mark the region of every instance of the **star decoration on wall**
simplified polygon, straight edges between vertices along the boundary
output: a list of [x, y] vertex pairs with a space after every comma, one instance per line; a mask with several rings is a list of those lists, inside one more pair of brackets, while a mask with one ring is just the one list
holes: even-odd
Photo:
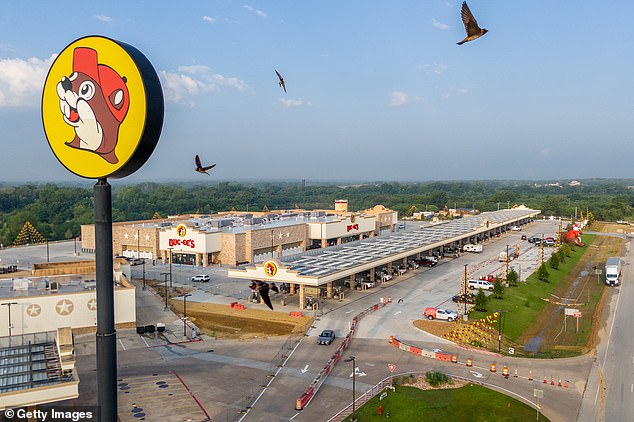
[[90, 311], [95, 311], [97, 308], [97, 304], [96, 299], [93, 298], [88, 301], [87, 306]]
[[31, 304], [27, 307], [26, 311], [28, 315], [32, 317], [36, 317], [40, 315], [41, 311], [41, 307], [39, 305], [35, 304]]
[[72, 301], [71, 301], [67, 299], [61, 299], [56, 305], [56, 312], [60, 315], [64, 316], [68, 315], [73, 312], [74, 305], [73, 305]]

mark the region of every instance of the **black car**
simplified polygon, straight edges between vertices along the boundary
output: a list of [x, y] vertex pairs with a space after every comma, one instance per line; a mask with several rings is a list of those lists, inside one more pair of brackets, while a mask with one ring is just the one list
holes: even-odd
[[452, 297], [452, 301], [456, 303], [466, 303], [473, 304], [475, 301], [475, 294], [473, 293], [467, 293], [460, 295], [456, 295]]

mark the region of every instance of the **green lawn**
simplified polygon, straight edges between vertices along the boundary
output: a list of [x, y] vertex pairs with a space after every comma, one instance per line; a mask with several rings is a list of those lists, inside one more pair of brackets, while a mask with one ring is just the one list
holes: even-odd
[[[441, 389], [424, 391], [414, 387], [398, 386], [395, 392], [387, 390], [388, 396], [380, 401], [378, 395], [356, 411], [356, 418], [360, 421], [380, 421], [388, 418], [389, 413], [389, 420], [407, 422], [433, 421], [476, 422], [537, 421], [537, 411], [526, 404], [497, 392], [477, 385], [469, 384], [463, 387], [454, 389]], [[540, 413], [538, 421], [550, 421]], [[379, 416], [378, 409], [381, 405], [383, 410], [383, 416]], [[351, 421], [350, 416], [345, 421]]]
[[479, 319], [499, 309], [506, 310], [503, 315], [503, 334], [512, 341], [516, 341], [523, 332], [536, 320], [538, 315], [547, 304], [542, 298], [547, 298], [568, 273], [572, 269], [594, 240], [595, 236], [585, 234], [584, 239], [586, 247], [575, 247], [570, 256], [560, 265], [558, 271], [548, 267], [549, 275], [549, 282], [544, 282], [538, 279], [536, 272], [529, 276], [525, 282], [520, 282], [517, 287], [504, 288], [503, 299], [496, 299], [490, 296], [487, 302], [487, 312], [480, 312], [472, 311], [468, 317], [472, 321]]

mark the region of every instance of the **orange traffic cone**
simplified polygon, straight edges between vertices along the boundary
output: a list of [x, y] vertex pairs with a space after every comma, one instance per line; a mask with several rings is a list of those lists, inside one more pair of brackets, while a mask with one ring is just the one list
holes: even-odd
[[516, 368], [514, 371], [514, 378], [517, 378], [518, 376], [518, 371]]
[[543, 383], [546, 384], [547, 384], [547, 378], [545, 375], [544, 378]]
[[472, 359], [470, 356], [467, 360], [466, 366], [469, 367], [473, 366], [472, 365]]
[[555, 385], [554, 376], [551, 376], [551, 385]]
[[504, 365], [503, 368], [503, 376], [508, 379], [509, 374], [507, 365]]
[[496, 364], [494, 363], [493, 362], [490, 366], [490, 372], [496, 372]]
[[530, 381], [534, 381], [533, 380], [532, 370], [529, 371], [529, 376], [528, 380]]
[[562, 387], [562, 383], [560, 377], [558, 380], [558, 385], [557, 383], [558, 387]]

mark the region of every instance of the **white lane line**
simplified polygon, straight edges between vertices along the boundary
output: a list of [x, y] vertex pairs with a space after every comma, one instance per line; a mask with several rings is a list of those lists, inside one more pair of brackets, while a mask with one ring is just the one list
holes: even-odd
[[121, 345], [121, 346], [125, 352], [126, 349], [121, 339], [118, 339]]
[[143, 336], [140, 336], [143, 341], [145, 344], [147, 348], [151, 347], [149, 345]]

